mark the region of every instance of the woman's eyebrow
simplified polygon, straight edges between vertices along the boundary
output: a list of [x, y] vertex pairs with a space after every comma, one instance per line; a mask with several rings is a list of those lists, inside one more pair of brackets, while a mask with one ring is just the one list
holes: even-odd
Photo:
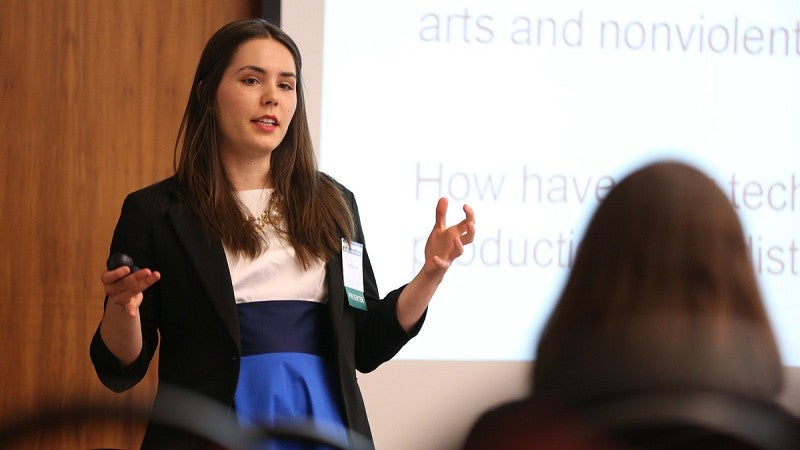
[[[236, 71], [239, 72], [246, 70], [252, 70], [262, 74], [266, 74], [267, 70], [262, 67], [254, 65], [245, 65]], [[297, 78], [295, 73], [290, 71], [282, 72], [281, 71], [280, 76], [287, 77]]]

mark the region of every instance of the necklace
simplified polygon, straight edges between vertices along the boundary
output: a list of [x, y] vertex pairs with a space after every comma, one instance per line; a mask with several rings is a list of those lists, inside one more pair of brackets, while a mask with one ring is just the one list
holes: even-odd
[[270, 195], [267, 206], [260, 216], [257, 217], [251, 216], [246, 219], [247, 223], [251, 224], [259, 232], [263, 230], [268, 223], [277, 229], [282, 219], [282, 216], [279, 209], [278, 200], [279, 195], [274, 190]]

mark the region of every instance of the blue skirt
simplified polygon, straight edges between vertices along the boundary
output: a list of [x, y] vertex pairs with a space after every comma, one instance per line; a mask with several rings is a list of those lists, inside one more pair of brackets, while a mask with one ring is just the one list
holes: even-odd
[[[243, 425], [261, 424], [266, 426], [287, 425], [313, 426], [318, 431], [347, 443], [347, 435], [342, 416], [335, 373], [329, 359], [331, 341], [327, 317], [327, 305], [314, 302], [281, 300], [237, 304], [240, 319], [242, 350], [239, 379], [234, 401], [237, 416]], [[264, 447], [270, 450], [324, 449], [329, 447], [281, 438]]]

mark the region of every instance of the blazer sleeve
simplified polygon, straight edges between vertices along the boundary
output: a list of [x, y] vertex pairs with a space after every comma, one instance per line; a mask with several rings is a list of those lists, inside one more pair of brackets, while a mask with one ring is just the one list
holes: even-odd
[[415, 326], [407, 333], [399, 322], [397, 311], [397, 301], [405, 285], [390, 292], [381, 300], [372, 266], [369, 257], [355, 197], [349, 190], [344, 189], [345, 197], [349, 203], [355, 221], [355, 240], [364, 244], [363, 263], [364, 290], [367, 306], [367, 311], [360, 314], [356, 322], [356, 340], [355, 344], [356, 367], [360, 372], [365, 373], [372, 371], [384, 362], [394, 357], [407, 342], [419, 333], [425, 318], [426, 313]]
[[[143, 348], [140, 354], [130, 366], [122, 367], [101, 338], [99, 324], [94, 334], [90, 346], [90, 356], [98, 377], [103, 384], [115, 392], [122, 392], [136, 385], [145, 375], [158, 344], [157, 320], [158, 314], [159, 282], [145, 290], [143, 301], [139, 308], [142, 325]], [[141, 194], [131, 194], [126, 197], [113, 235], [110, 252], [121, 252], [130, 255], [139, 267], [146, 268], [153, 267], [154, 257], [152, 249], [152, 219], [155, 202]], [[108, 297], [104, 301], [104, 310], [107, 305]]]

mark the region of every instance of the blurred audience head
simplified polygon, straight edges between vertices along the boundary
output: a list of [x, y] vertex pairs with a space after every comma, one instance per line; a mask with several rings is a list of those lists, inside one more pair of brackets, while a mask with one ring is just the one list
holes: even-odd
[[717, 390], [772, 400], [782, 388], [782, 366], [778, 348], [758, 287], [739, 218], [729, 200], [712, 179], [694, 167], [679, 162], [666, 161], [649, 164], [625, 177], [610, 191], [593, 216], [582, 241], [571, 274], [541, 336], [534, 371], [534, 395], [572, 406], [611, 395], [648, 389], [694, 388]]
[[496, 407], [480, 416], [468, 435], [464, 450], [536, 448], [545, 449], [581, 448], [627, 450], [779, 450], [800, 448], [798, 421], [779, 405], [775, 398], [782, 388], [782, 364], [772, 328], [760, 294], [740, 221], [728, 198], [710, 177], [693, 167], [680, 162], [664, 161], [647, 165], [625, 177], [610, 191], [593, 215], [581, 243], [571, 273], [541, 335], [534, 364], [532, 396]]

